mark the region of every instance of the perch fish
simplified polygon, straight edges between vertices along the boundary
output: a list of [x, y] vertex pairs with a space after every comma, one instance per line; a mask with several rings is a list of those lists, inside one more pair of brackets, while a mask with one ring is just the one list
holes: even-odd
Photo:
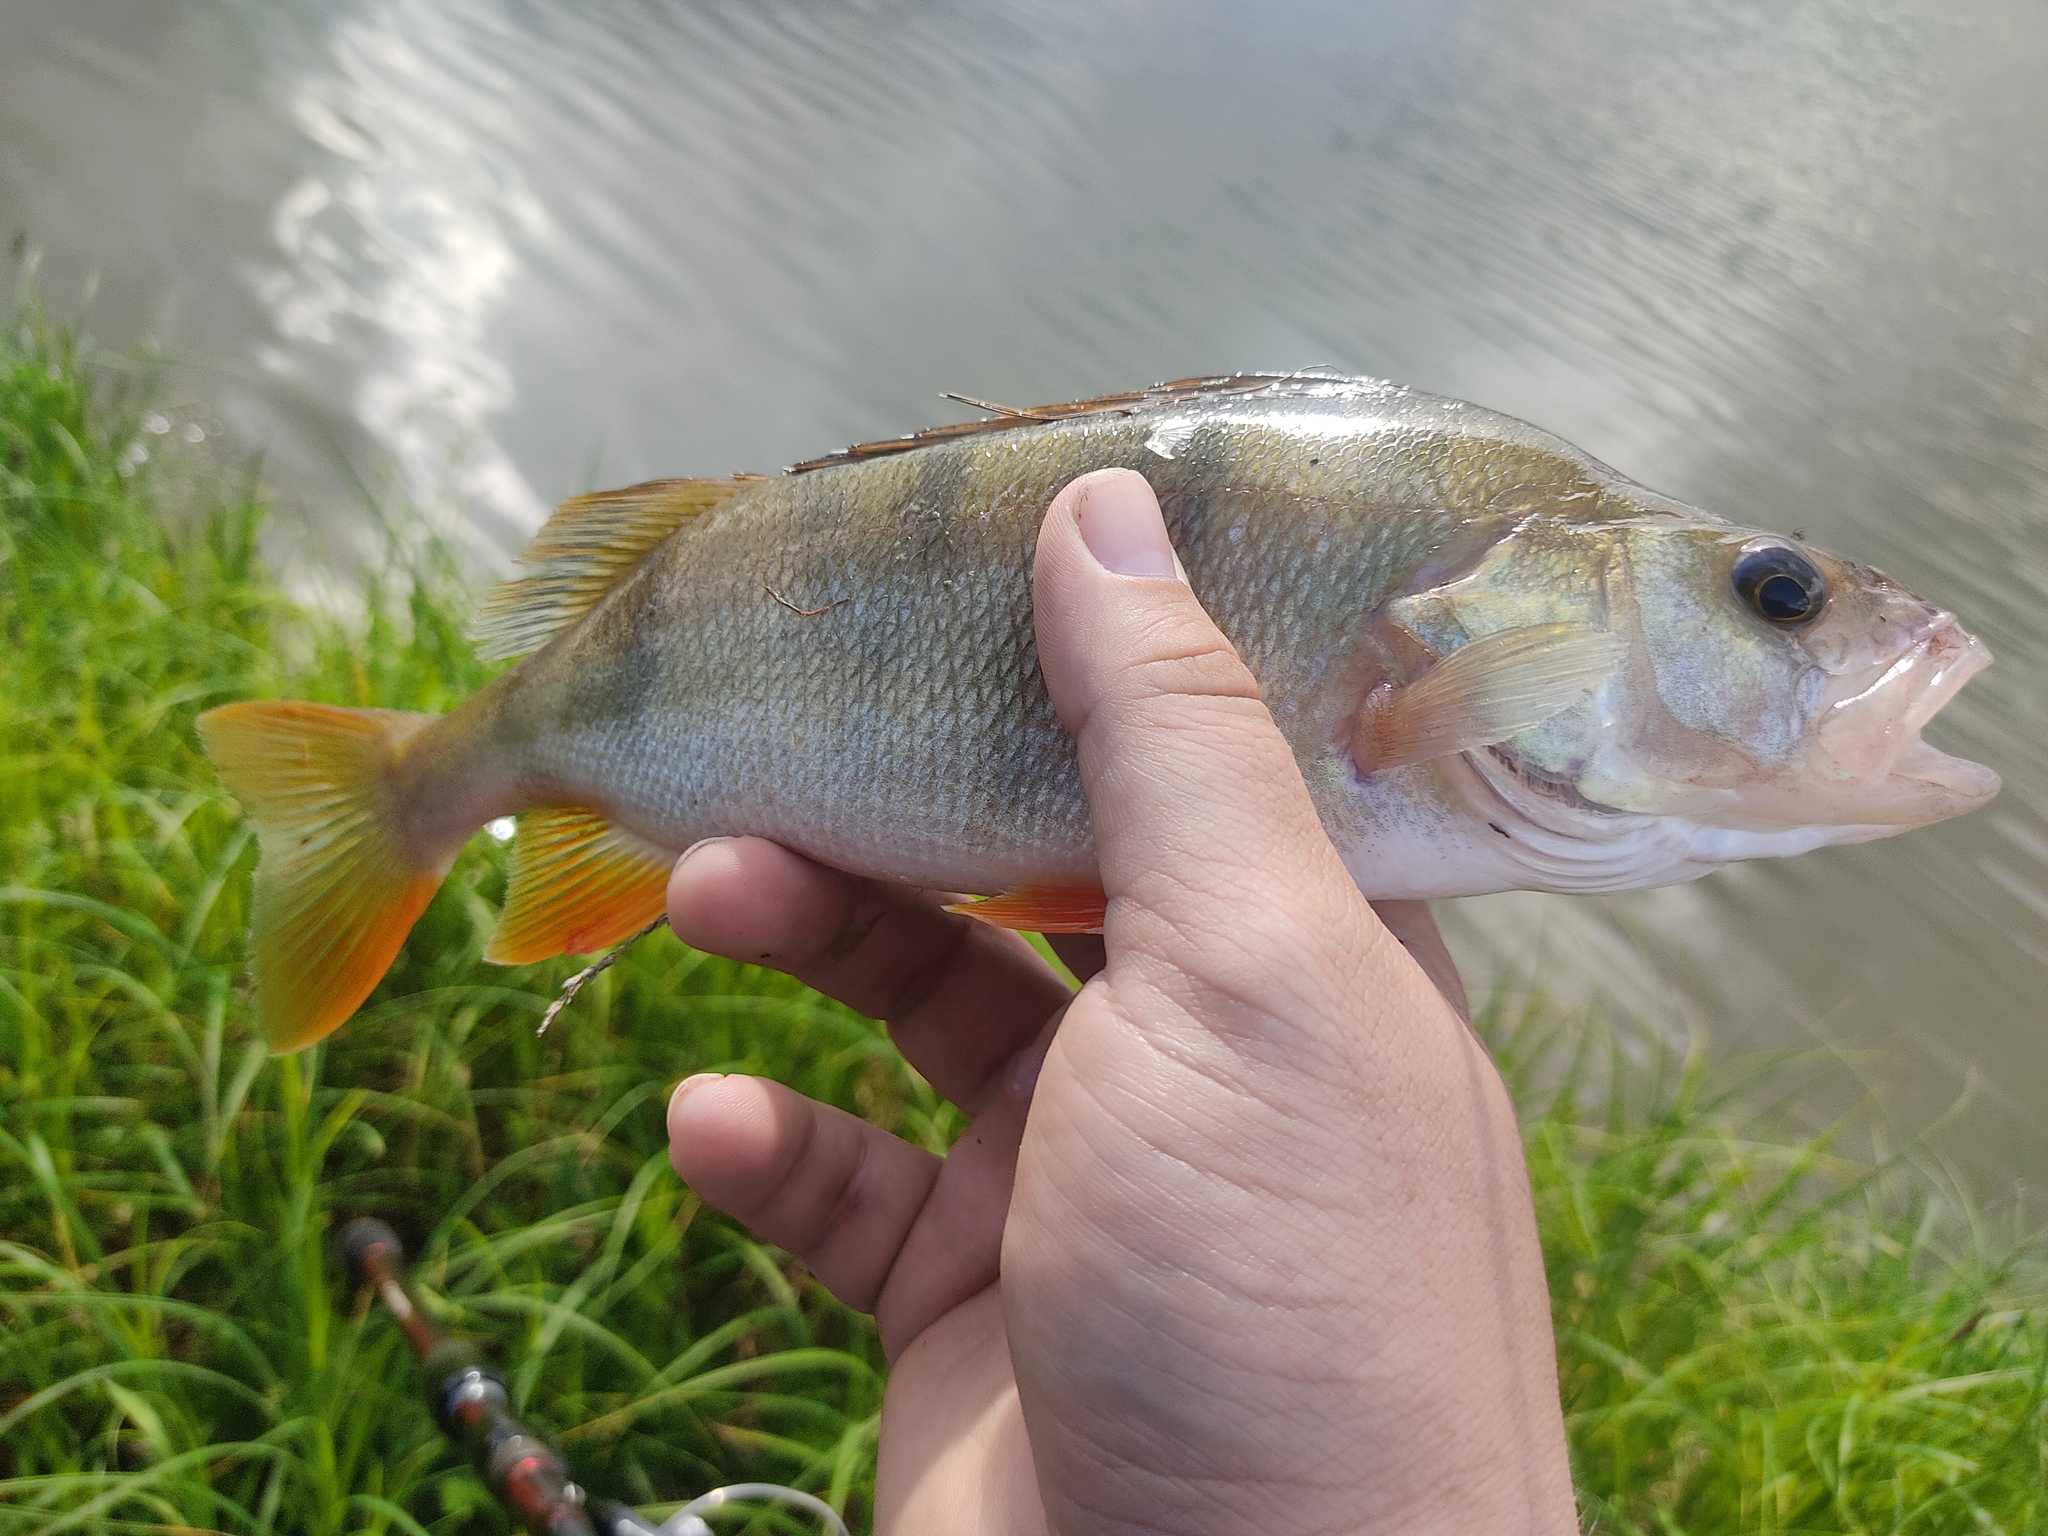
[[487, 957], [510, 965], [610, 947], [657, 917], [677, 853], [713, 834], [758, 834], [843, 870], [934, 889], [992, 895], [972, 910], [1004, 925], [1061, 932], [1098, 929], [1105, 907], [1075, 752], [1046, 698], [1034, 649], [1030, 576], [1037, 525], [1055, 492], [1078, 473], [1114, 465], [1140, 471], [1155, 487], [1192, 587], [1256, 675], [1336, 848], [1369, 898], [1436, 898], [1512, 889], [1604, 893], [1691, 879], [1729, 862], [1881, 837], [1966, 812], [1992, 798], [1998, 776], [1920, 740], [1928, 721], [1991, 657], [1952, 617], [1869, 568], [1776, 534], [1737, 526], [1653, 493], [1522, 421], [1379, 381], [1316, 372], [1191, 380], [1070, 405], [1021, 410], [846, 451], [771, 477], [663, 481], [567, 501], [483, 607], [476, 634], [484, 655], [526, 658], [446, 717], [275, 701], [227, 704], [199, 720], [207, 750], [260, 831], [251, 941], [259, 1011], [273, 1047], [292, 1050], [326, 1035], [367, 997], [469, 836], [489, 820], [518, 813], [508, 897]]

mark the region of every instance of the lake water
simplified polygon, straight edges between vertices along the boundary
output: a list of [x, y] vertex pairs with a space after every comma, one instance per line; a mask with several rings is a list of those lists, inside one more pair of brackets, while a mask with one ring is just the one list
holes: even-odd
[[209, 402], [295, 509], [283, 546], [303, 583], [349, 567], [375, 506], [405, 500], [433, 510], [494, 563], [565, 493], [652, 476], [762, 469], [959, 415], [940, 390], [1029, 405], [1200, 373], [1332, 363], [1493, 406], [1542, 424], [1661, 491], [1864, 558], [1959, 613], [2000, 657], [1933, 728], [1942, 746], [1996, 765], [2008, 787], [1987, 812], [1890, 842], [1727, 871], [1689, 887], [1603, 899], [1488, 897], [1446, 914], [1477, 971], [1540, 974], [1566, 996], [1606, 987], [1726, 1045], [1838, 1054], [1801, 1092], [1817, 1115], [1869, 1088], [1905, 1131], [1955, 1106], [1940, 1135], [1997, 1195], [2048, 1171], [2048, 10], [2036, 0], [1703, 4], [1652, 0], [1333, 0], [552, 5], [514, 0], [13, 0], [0, 10], [0, 235], [26, 232], [60, 311], [98, 274], [91, 323], [110, 342], [151, 342], [192, 366], [173, 385]]

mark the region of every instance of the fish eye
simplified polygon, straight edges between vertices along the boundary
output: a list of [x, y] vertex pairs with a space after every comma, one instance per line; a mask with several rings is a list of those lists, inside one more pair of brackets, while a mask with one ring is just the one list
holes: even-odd
[[1735, 592], [1761, 616], [1774, 624], [1788, 625], [1808, 622], [1820, 612], [1828, 596], [1824, 579], [1812, 563], [1794, 549], [1779, 543], [1746, 546], [1738, 555], [1731, 574]]

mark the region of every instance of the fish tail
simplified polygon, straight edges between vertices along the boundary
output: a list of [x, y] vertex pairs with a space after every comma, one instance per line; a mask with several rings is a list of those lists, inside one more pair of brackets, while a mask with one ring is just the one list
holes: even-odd
[[259, 1017], [273, 1052], [289, 1052], [319, 1040], [343, 1022], [371, 992], [447, 873], [454, 851], [422, 849], [409, 840], [401, 825], [393, 772], [404, 746], [437, 716], [378, 709], [352, 709], [300, 702], [242, 702], [219, 707], [199, 717], [198, 729], [221, 778], [254, 819], [262, 848], [254, 883], [250, 940]]

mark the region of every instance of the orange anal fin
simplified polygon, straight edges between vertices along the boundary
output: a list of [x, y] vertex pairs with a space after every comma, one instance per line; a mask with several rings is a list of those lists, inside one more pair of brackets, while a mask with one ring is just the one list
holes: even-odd
[[633, 936], [660, 916], [676, 855], [612, 825], [596, 812], [582, 809], [546, 809], [521, 816], [513, 848], [509, 887], [504, 912], [483, 958], [499, 964], [529, 964], [564, 953], [587, 953], [607, 949]]
[[947, 908], [999, 927], [1030, 932], [1075, 934], [1102, 932], [1108, 898], [1099, 887], [1031, 886], [982, 900], [958, 903]]

